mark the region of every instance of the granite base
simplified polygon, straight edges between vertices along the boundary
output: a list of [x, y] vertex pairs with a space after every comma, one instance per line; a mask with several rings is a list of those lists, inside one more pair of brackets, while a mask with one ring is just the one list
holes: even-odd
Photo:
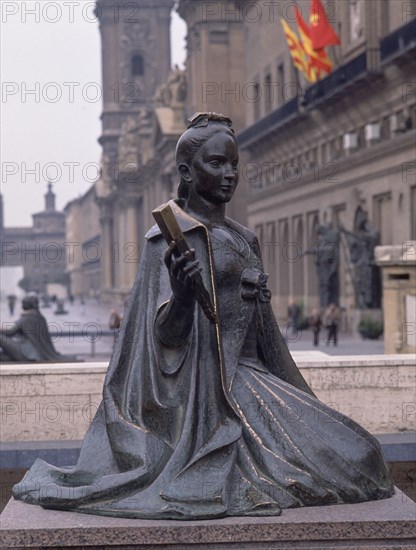
[[160, 550], [164, 548], [180, 550], [200, 549], [215, 550], [247, 549], [278, 550], [328, 550], [332, 549], [353, 550], [408, 550], [416, 548], [416, 504], [397, 489], [395, 495], [389, 499], [350, 505], [338, 505], [285, 510], [280, 517], [235, 517], [206, 521], [167, 521], [137, 520], [89, 515], [70, 512], [47, 510], [11, 499], [0, 517], [0, 547], [11, 549], [69, 549], [73, 550], [88, 549]]

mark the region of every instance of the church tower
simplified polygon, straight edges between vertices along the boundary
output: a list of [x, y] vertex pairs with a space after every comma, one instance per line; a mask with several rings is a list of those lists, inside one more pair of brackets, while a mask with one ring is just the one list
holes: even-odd
[[171, 12], [175, 0], [96, 0], [96, 15], [100, 23], [102, 54], [102, 84], [103, 92], [102, 133], [99, 141], [102, 146], [102, 171], [100, 179], [95, 185], [96, 199], [100, 212], [102, 258], [101, 297], [104, 301], [123, 304], [136, 276], [143, 235], [141, 229], [144, 209], [149, 209], [144, 204], [142, 189], [142, 143], [149, 134], [150, 116], [154, 108], [154, 98], [156, 91], [169, 75], [171, 64], [170, 39]]
[[103, 96], [102, 133], [100, 140], [104, 154], [109, 162], [117, 162], [118, 139], [120, 135], [122, 124], [128, 120], [129, 116], [138, 117], [140, 112], [151, 108], [153, 96], [158, 86], [167, 79], [170, 69], [170, 15], [174, 0], [106, 0], [96, 0], [96, 15], [100, 23], [102, 55], [102, 78]]
[[49, 181], [48, 186], [47, 192], [45, 195], [45, 211], [50, 212], [56, 211], [55, 210], [55, 194], [52, 190], [52, 185]]

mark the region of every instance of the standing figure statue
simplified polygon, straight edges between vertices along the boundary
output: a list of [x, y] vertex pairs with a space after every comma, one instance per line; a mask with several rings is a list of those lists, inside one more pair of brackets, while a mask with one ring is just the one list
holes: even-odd
[[37, 296], [33, 294], [29, 294], [23, 298], [22, 303], [23, 312], [20, 318], [10, 326], [0, 329], [0, 341], [1, 359], [4, 361], [33, 362], [63, 362], [76, 360], [76, 356], [63, 355], [56, 351], [49, 334], [48, 327], [46, 320], [39, 310], [39, 304]]
[[339, 247], [340, 231], [338, 227], [335, 227], [330, 223], [318, 225], [317, 230], [317, 247], [305, 250], [304, 254], [314, 254], [319, 288], [320, 306], [322, 310], [332, 303], [339, 304], [339, 277], [338, 273], [339, 261]]
[[359, 309], [374, 308], [380, 307], [380, 293], [379, 270], [374, 261], [374, 249], [379, 243], [380, 233], [372, 225], [368, 219], [367, 213], [360, 209], [357, 215], [356, 224], [356, 231], [353, 233], [342, 228], [344, 234], [349, 248], [351, 262], [354, 264], [355, 286], [357, 305]]
[[318, 226], [317, 230], [318, 238], [318, 243], [317, 252], [315, 258], [317, 268], [319, 284], [320, 306], [324, 307], [332, 303], [338, 304], [339, 300], [339, 281], [338, 277], [339, 259], [339, 243], [340, 233], [339, 228], [335, 227], [330, 223]]
[[[285, 508], [356, 502], [386, 498], [394, 492], [378, 441], [353, 421], [318, 400], [301, 375], [284, 342], [273, 315], [258, 241], [254, 233], [225, 216], [225, 206], [232, 198], [238, 183], [238, 146], [229, 118], [213, 113], [197, 113], [177, 144], [176, 159], [180, 180], [177, 198], [155, 212], [167, 209], [180, 229], [167, 248], [162, 225], [152, 227], [146, 236], [146, 244], [105, 381], [102, 402], [85, 437], [77, 466], [60, 469], [38, 459], [13, 492], [15, 498], [45, 507], [97, 514], [138, 518], [203, 519], [233, 516], [278, 515]], [[296, 404], [296, 422], [292, 408]]]

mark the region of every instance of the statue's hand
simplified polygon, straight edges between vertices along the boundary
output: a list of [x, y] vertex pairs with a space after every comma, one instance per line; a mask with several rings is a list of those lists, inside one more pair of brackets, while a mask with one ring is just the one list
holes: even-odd
[[173, 252], [176, 246], [172, 240], [165, 254], [164, 260], [169, 272], [171, 286], [175, 301], [183, 305], [193, 305], [195, 301], [195, 296], [193, 279], [193, 275], [201, 270], [199, 264], [199, 260], [195, 260], [195, 250], [193, 249], [177, 257], [173, 256]]

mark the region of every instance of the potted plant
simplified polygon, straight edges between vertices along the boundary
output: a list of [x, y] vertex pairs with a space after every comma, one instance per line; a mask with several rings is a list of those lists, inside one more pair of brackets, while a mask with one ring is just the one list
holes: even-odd
[[362, 338], [367, 339], [378, 339], [382, 335], [383, 331], [383, 321], [374, 318], [370, 316], [363, 316], [360, 321], [358, 325], [358, 331], [362, 337]]

